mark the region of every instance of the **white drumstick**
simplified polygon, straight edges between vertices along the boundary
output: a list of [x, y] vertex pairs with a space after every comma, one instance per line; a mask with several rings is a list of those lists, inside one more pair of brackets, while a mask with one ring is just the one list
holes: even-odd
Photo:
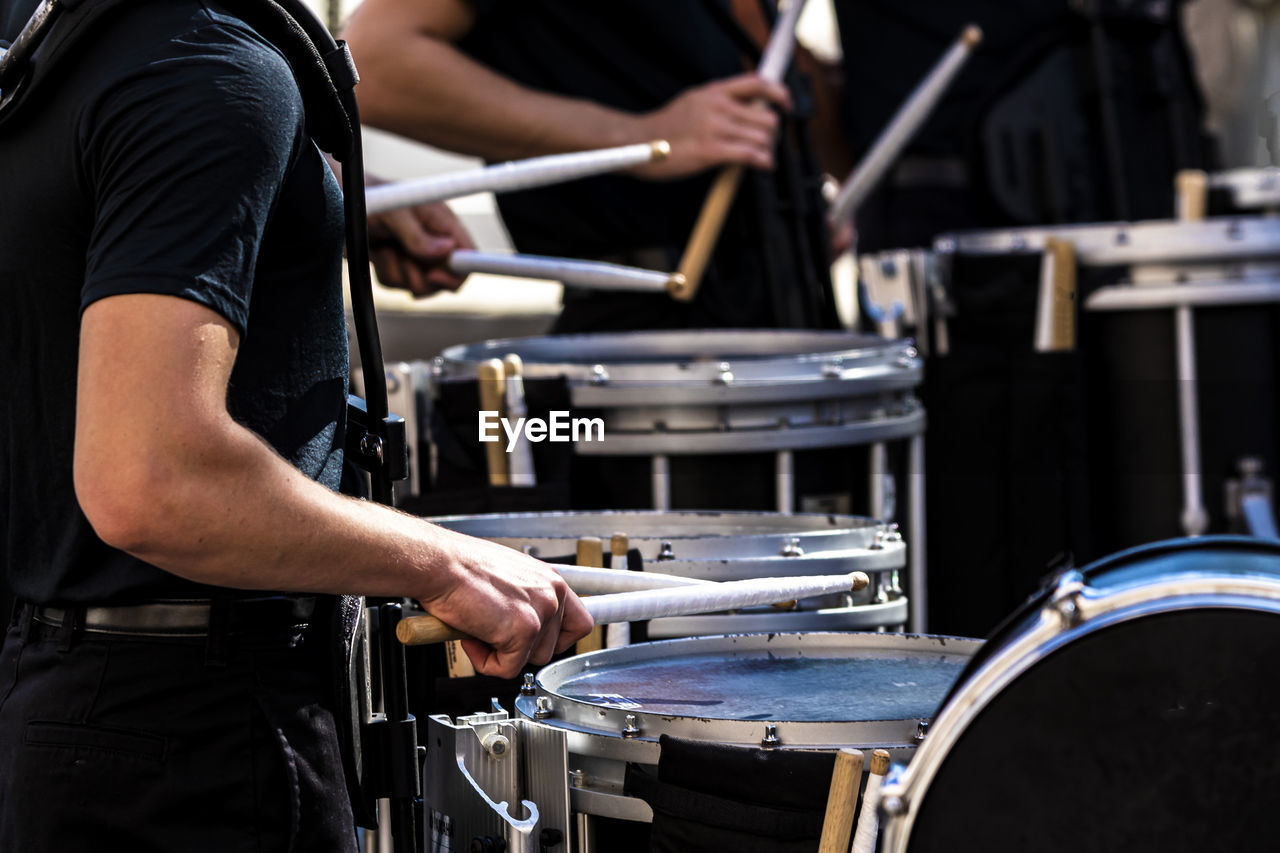
[[[755, 579], [677, 588], [657, 589], [585, 597], [583, 603], [596, 625], [720, 611], [834, 593], [861, 590], [869, 584], [869, 579], [863, 572], [842, 575]], [[415, 616], [402, 619], [397, 626], [397, 637], [406, 645], [428, 644], [467, 637], [434, 616]]]
[[665, 140], [611, 148], [538, 157], [492, 165], [488, 167], [374, 186], [366, 190], [366, 211], [370, 215], [425, 203], [441, 201], [482, 192], [499, 193], [536, 188], [629, 168], [664, 159], [670, 152], [670, 146]]
[[680, 275], [609, 263], [528, 255], [488, 253], [471, 250], [456, 250], [449, 255], [448, 268], [456, 274], [482, 273], [517, 277], [555, 280], [571, 286], [602, 290], [654, 292], [666, 292], [676, 287]]
[[669, 588], [596, 596], [587, 600], [588, 608], [597, 624], [641, 620], [719, 611], [849, 591], [855, 588], [856, 573], [847, 575], [805, 576], [790, 578], [767, 578], [725, 582], [694, 588]]
[[765, 80], [776, 83], [781, 81], [793, 57], [796, 43], [795, 32], [799, 17], [805, 5], [805, 0], [791, 0], [778, 19], [762, 54], [761, 61], [757, 68], [757, 74]]
[[551, 566], [562, 576], [572, 590], [579, 595], [596, 595], [657, 589], [705, 585], [715, 582], [657, 572], [642, 571], [636, 572], [614, 569], [602, 569], [556, 564]]
[[938, 101], [963, 66], [973, 49], [982, 39], [981, 29], [970, 24], [957, 40], [908, 98], [840, 189], [829, 213], [829, 221], [835, 226], [847, 221], [882, 177], [930, 114]]
[[[521, 358], [517, 354], [511, 353], [506, 355], [503, 360], [505, 380], [505, 416], [510, 420], [518, 423], [528, 415], [523, 380], [523, 366]], [[537, 484], [530, 442], [523, 432], [517, 432], [508, 451], [508, 464], [510, 484], [516, 487], [531, 487]]]
[[864, 790], [861, 809], [850, 853], [874, 853], [878, 829], [878, 810], [880, 789], [890, 765], [890, 755], [886, 750], [878, 749], [873, 752], [869, 768], [868, 780]]

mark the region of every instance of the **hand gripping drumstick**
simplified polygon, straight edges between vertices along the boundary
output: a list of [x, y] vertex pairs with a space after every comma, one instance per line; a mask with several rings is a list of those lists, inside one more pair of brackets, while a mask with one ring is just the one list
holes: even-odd
[[[691, 301], [696, 294], [734, 199], [744, 171], [743, 165], [728, 165], [720, 172], [706, 198], [688, 242], [679, 266], [678, 279], [671, 290], [672, 297], [680, 301]], [[806, 0], [792, 0], [779, 18], [763, 54], [756, 73], [764, 80], [776, 83], [781, 81], [794, 52], [796, 24]]]
[[670, 145], [664, 140], [603, 149], [538, 157], [493, 165], [483, 168], [375, 186], [366, 191], [366, 213], [372, 215], [396, 209], [484, 192], [499, 193], [551, 185], [600, 174], [617, 171], [665, 159], [670, 154]]
[[963, 66], [972, 51], [982, 39], [981, 29], [971, 24], [961, 34], [958, 39], [911, 94], [840, 189], [829, 213], [829, 221], [833, 227], [847, 221], [870, 192], [931, 113], [937, 102]]
[[844, 748], [837, 752], [818, 853], [847, 853], [850, 843], [865, 755], [859, 750]]
[[[771, 603], [782, 600], [861, 590], [869, 584], [869, 578], [863, 572], [841, 575], [754, 579], [584, 597], [583, 603], [596, 625], [714, 612]], [[416, 645], [443, 642], [468, 636], [432, 616], [415, 616], [402, 619], [397, 627], [397, 637], [405, 645]]]
[[560, 281], [567, 285], [599, 290], [651, 292], [675, 292], [684, 285], [679, 273], [668, 273], [603, 262], [519, 254], [492, 253], [469, 250], [456, 250], [449, 255], [447, 263], [449, 270], [458, 275], [480, 273]]
[[878, 749], [873, 752], [870, 764], [867, 784], [863, 794], [863, 802], [850, 853], [874, 853], [878, 827], [878, 806], [880, 787], [890, 765], [890, 755], [886, 750]]

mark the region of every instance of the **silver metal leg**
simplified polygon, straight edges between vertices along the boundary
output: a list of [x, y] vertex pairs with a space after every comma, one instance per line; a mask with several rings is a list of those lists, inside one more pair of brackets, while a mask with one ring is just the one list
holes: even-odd
[[878, 520], [887, 521], [892, 520], [886, 517], [886, 480], [889, 476], [887, 446], [882, 442], [877, 442], [869, 446], [869, 512], [871, 517]]
[[908, 522], [907, 541], [909, 613], [909, 627], [912, 632], [923, 632], [927, 630], [926, 617], [927, 610], [925, 552], [926, 541], [925, 530], [925, 469], [924, 436], [918, 435], [910, 438], [907, 477]]
[[583, 813], [574, 814], [576, 834], [576, 853], [594, 853], [595, 847], [594, 826], [591, 815]]
[[1207, 515], [1203, 505], [1201, 462], [1200, 458], [1197, 380], [1193, 310], [1185, 305], [1175, 309], [1175, 324], [1179, 412], [1180, 421], [1183, 491], [1182, 528], [1187, 535], [1196, 536], [1204, 533], [1208, 525]]
[[783, 450], [776, 453], [776, 507], [778, 512], [782, 514], [790, 514], [794, 512], [794, 459], [792, 450]]
[[651, 482], [653, 509], [660, 511], [670, 511], [670, 483], [669, 460], [666, 455], [656, 454], [651, 458]]

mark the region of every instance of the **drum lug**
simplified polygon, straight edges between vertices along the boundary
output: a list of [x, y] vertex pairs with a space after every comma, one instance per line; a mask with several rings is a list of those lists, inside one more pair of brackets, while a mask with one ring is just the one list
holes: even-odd
[[777, 748], [781, 743], [777, 733], [777, 728], [776, 724], [766, 724], [765, 729], [765, 734], [761, 742], [761, 747], [765, 749], [770, 749]]
[[781, 557], [800, 557], [804, 556], [804, 551], [800, 544], [800, 537], [788, 537], [784, 540], [784, 544], [780, 552]]
[[1057, 580], [1047, 606], [1055, 612], [1065, 627], [1069, 628], [1079, 624], [1084, 618], [1080, 606], [1085, 587], [1083, 576], [1079, 571], [1072, 570], [1063, 573]]
[[821, 371], [823, 377], [829, 379], [840, 379], [843, 374], [843, 367], [840, 361], [826, 363], [822, 366]]
[[670, 561], [675, 559], [672, 543], [668, 541], [663, 541], [660, 546], [660, 550], [656, 559], [659, 561]]
[[734, 380], [730, 362], [721, 362], [718, 367], [719, 372], [715, 380], [716, 384], [726, 385], [730, 385]]
[[637, 724], [637, 716], [634, 714], [626, 714], [624, 722], [624, 726], [621, 732], [622, 737], [627, 739], [634, 738], [640, 735], [641, 731]]
[[609, 379], [609, 374], [606, 368], [601, 364], [597, 364], [592, 367], [590, 381], [594, 385], [603, 385], [608, 383]]
[[913, 737], [913, 742], [917, 745], [922, 744], [928, 734], [929, 722], [925, 720], [922, 720], [918, 722], [916, 734]]
[[535, 677], [533, 673], [525, 673], [523, 676], [523, 682], [520, 689], [521, 695], [528, 696], [532, 696], [536, 694]]
[[535, 720], [544, 720], [553, 716], [553, 711], [550, 698], [545, 696], [539, 696], [536, 701], [536, 706], [534, 714]]

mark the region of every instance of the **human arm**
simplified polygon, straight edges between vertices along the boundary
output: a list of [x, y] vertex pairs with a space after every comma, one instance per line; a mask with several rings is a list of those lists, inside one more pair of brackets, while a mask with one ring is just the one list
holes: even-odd
[[590, 629], [590, 619], [578, 599], [548, 566], [510, 549], [456, 534], [386, 507], [341, 496], [307, 478], [227, 413], [227, 385], [238, 347], [237, 330], [220, 315], [196, 302], [168, 295], [139, 293], [108, 297], [93, 303], [84, 311], [80, 341], [74, 455], [75, 494], [87, 518], [105, 543], [195, 582], [238, 588], [413, 597], [429, 612], [482, 641], [466, 643], [468, 653], [481, 673], [512, 676], [528, 661], [544, 663]]
[[588, 101], [532, 90], [471, 59], [454, 45], [475, 24], [475, 12], [466, 0], [366, 0], [352, 15], [344, 34], [360, 69], [362, 81], [358, 90], [363, 120], [372, 125], [447, 149], [496, 161], [666, 139], [673, 149], [668, 160], [635, 171], [641, 176], [658, 179], [683, 177], [716, 165], [734, 162], [770, 169], [777, 118], [769, 104], [787, 109], [790, 100], [786, 88], [746, 74], [692, 88], [650, 113], [631, 113]]

